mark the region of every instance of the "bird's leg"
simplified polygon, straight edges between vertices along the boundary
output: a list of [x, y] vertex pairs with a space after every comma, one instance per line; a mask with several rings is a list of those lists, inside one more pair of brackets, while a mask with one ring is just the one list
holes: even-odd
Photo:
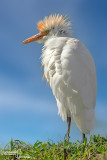
[[66, 141], [69, 141], [70, 135], [69, 137], [70, 129], [71, 121], [71, 117], [68, 117], [67, 115], [67, 132]]
[[82, 140], [84, 143], [85, 136], [84, 132], [83, 134], [82, 132]]

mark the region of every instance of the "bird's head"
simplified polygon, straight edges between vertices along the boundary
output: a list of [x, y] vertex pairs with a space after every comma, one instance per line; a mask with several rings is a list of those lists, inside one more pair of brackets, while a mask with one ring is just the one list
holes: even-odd
[[56, 15], [50, 15], [49, 17], [45, 17], [44, 20], [38, 22], [37, 27], [37, 28], [39, 31], [39, 33], [23, 41], [22, 43], [25, 44], [35, 41], [39, 43], [45, 43], [45, 41], [51, 37], [55, 36], [58, 37], [71, 37], [71, 24], [69, 20], [68, 22], [68, 18], [65, 16], [57, 14], [59, 15], [54, 14]]

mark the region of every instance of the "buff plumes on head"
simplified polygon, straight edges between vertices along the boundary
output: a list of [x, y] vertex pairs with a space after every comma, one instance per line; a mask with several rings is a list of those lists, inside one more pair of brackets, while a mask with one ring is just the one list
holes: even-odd
[[58, 14], [56, 15], [57, 14], [53, 15], [51, 14], [49, 17], [45, 17], [44, 20], [38, 22], [37, 27], [37, 29], [41, 32], [43, 32], [50, 29], [56, 25], [57, 26], [65, 25], [66, 26], [67, 25], [68, 26], [72, 25], [70, 23], [70, 21], [68, 21], [68, 17], [61, 15]]

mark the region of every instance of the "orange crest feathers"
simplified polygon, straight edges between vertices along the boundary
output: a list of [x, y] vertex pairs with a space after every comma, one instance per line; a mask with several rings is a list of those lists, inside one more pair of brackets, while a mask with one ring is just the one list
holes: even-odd
[[37, 27], [38, 25], [37, 29], [41, 32], [43, 32], [50, 29], [55, 26], [59, 26], [64, 25], [70, 26], [70, 21], [66, 21], [69, 19], [65, 16], [61, 15], [58, 14], [57, 16], [56, 14], [54, 15], [51, 14], [49, 17], [45, 17], [44, 20], [40, 21], [39, 23], [38, 21]]

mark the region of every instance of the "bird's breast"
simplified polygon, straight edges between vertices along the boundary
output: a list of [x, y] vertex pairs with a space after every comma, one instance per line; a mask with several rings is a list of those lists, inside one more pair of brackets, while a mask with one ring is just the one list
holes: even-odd
[[[61, 81], [62, 74], [61, 59], [61, 54], [64, 46], [67, 40], [67, 38], [62, 37], [60, 38], [52, 38], [47, 41], [44, 46], [42, 52], [42, 57], [41, 55], [42, 60], [42, 64], [44, 68], [45, 79], [46, 77], [47, 81], [51, 87], [52, 88], [54, 88], [55, 87], [55, 85], [58, 85], [59, 81]], [[54, 83], [54, 86], [54, 87], [53, 86]]]

